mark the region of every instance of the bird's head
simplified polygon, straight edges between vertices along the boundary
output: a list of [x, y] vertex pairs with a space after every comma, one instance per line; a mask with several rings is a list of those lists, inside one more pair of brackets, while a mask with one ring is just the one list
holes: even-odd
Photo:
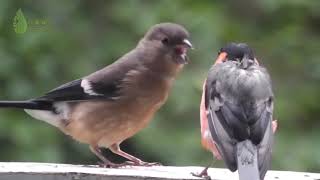
[[189, 34], [187, 30], [182, 26], [177, 24], [171, 23], [163, 23], [152, 26], [150, 29], [146, 34], [144, 38], [146, 41], [151, 42], [151, 43], [156, 45], [156, 47], [166, 54], [168, 54], [173, 58], [171, 58], [175, 63], [182, 64], [187, 64], [188, 62], [187, 51], [192, 48], [192, 44], [191, 43], [188, 39], [189, 38]]
[[254, 52], [253, 51], [247, 44], [243, 43], [230, 43], [220, 49], [217, 60], [216, 60], [217, 62], [230, 61], [236, 61], [240, 62], [245, 58], [253, 60], [255, 60]]

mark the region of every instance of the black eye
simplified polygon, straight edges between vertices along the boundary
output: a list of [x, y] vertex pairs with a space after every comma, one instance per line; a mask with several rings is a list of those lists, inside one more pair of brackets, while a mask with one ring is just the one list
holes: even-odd
[[166, 37], [162, 39], [162, 43], [166, 45], [169, 43], [169, 39]]

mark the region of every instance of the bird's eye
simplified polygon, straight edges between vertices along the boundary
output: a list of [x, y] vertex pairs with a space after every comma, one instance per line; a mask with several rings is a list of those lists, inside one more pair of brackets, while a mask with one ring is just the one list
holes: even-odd
[[169, 43], [169, 39], [166, 37], [162, 39], [162, 43], [166, 45]]

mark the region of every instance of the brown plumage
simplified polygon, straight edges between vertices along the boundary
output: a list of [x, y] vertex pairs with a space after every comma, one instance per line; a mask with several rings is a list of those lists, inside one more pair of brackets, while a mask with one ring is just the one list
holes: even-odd
[[122, 151], [119, 146], [121, 142], [135, 134], [146, 126], [152, 118], [157, 110], [165, 103], [174, 80], [177, 74], [187, 62], [186, 49], [193, 47], [188, 40], [189, 34], [182, 26], [171, 23], [162, 23], [152, 27], [140, 41], [135, 49], [131, 51], [112, 64], [100, 70], [85, 77], [63, 85], [51, 91], [44, 96], [27, 101], [14, 102], [10, 101], [4, 101], [0, 102], [0, 107], [7, 107], [24, 108], [32, 116], [36, 118], [47, 122], [57, 127], [65, 133], [71, 136], [76, 140], [90, 145], [90, 149], [108, 166], [119, 166], [104, 158], [98, 147], [108, 148], [113, 152], [130, 160], [130, 164], [139, 165], [152, 165]]

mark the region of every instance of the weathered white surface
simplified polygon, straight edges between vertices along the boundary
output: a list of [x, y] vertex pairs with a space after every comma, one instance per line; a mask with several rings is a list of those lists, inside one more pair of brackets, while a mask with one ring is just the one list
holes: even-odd
[[[188, 180], [201, 179], [192, 176], [190, 172], [200, 172], [204, 167], [175, 167], [165, 166], [143, 167], [127, 167], [118, 169], [100, 168], [93, 166], [78, 165], [58, 164], [34, 163], [19, 163], [15, 162], [9, 163], [0, 163], [0, 180], [81, 180], [142, 180], [140, 179], [149, 180], [170, 180], [181, 179]], [[320, 180], [320, 174], [299, 172], [277, 171], [269, 171], [266, 176], [265, 180]], [[209, 174], [213, 180], [236, 180], [238, 176], [237, 173], [231, 173], [228, 169], [209, 168]]]

